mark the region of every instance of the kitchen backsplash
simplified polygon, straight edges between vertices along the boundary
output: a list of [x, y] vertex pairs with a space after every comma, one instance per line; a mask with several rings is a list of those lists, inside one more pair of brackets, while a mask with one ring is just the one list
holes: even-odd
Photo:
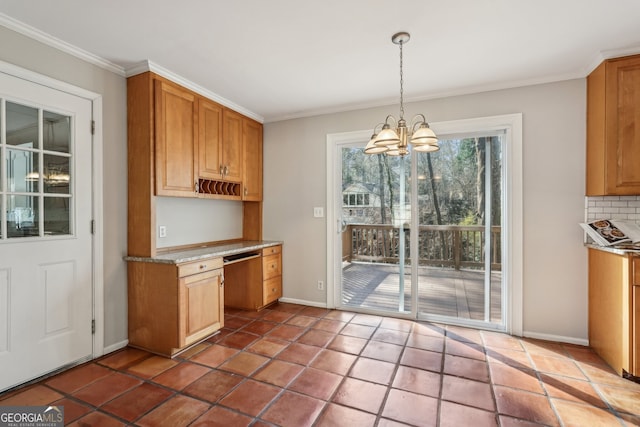
[[640, 196], [590, 196], [585, 198], [585, 220], [587, 222], [599, 219], [616, 219], [633, 221], [640, 224]]

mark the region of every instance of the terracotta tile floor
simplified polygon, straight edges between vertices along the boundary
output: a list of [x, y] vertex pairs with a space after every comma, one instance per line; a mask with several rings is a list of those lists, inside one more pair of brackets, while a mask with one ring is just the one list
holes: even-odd
[[514, 338], [505, 334], [280, 303], [259, 313], [228, 310], [223, 331], [172, 360], [128, 348], [11, 392], [0, 394], [0, 405], [63, 405], [67, 424], [77, 426], [275, 426], [460, 426], [640, 426], [640, 385], [618, 377], [591, 349], [572, 345]]

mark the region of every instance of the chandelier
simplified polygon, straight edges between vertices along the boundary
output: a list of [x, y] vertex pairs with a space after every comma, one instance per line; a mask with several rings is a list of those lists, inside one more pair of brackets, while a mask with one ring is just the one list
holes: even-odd
[[383, 154], [394, 156], [403, 156], [409, 153], [409, 143], [413, 150], [421, 152], [431, 152], [439, 150], [438, 140], [435, 134], [430, 128], [424, 115], [420, 114], [414, 116], [409, 125], [404, 118], [403, 91], [403, 45], [407, 43], [410, 38], [410, 34], [406, 32], [400, 32], [393, 35], [391, 40], [395, 44], [399, 45], [400, 55], [400, 114], [398, 120], [392, 115], [388, 115], [384, 123], [377, 124], [374, 129], [373, 134], [364, 151], [367, 154]]

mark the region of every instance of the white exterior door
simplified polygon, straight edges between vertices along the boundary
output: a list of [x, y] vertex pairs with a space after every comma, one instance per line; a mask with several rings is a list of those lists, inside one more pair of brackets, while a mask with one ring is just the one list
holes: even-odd
[[92, 101], [0, 72], [0, 240], [0, 392], [63, 367], [92, 358], [93, 279], [92, 198], [92, 155], [91, 140]]

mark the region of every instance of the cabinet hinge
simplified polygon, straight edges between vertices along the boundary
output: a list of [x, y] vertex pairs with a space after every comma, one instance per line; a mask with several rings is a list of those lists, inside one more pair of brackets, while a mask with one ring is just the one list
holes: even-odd
[[95, 120], [92, 120], [91, 123], [91, 134], [94, 135], [95, 135]]
[[92, 319], [91, 324], [91, 333], [94, 334], [95, 334], [95, 319]]

